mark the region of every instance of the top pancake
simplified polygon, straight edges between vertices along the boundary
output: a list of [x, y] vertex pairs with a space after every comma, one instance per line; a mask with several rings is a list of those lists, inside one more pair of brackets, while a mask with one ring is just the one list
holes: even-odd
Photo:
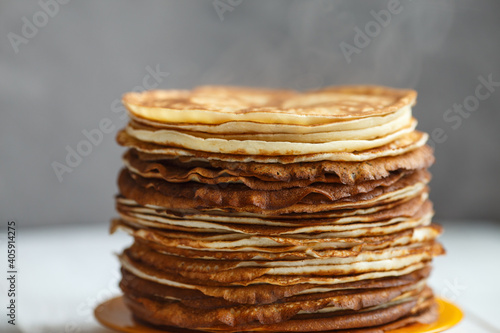
[[188, 124], [220, 124], [233, 121], [242, 121], [266, 124], [280, 124], [309, 126], [371, 117], [384, 116], [398, 111], [415, 103], [416, 92], [412, 90], [404, 90], [375, 86], [352, 86], [332, 87], [301, 93], [295, 91], [268, 89], [258, 89], [242, 87], [204, 86], [190, 91], [186, 90], [155, 90], [138, 93], [134, 92], [128, 93], [123, 96], [123, 103], [133, 116], [161, 123]]

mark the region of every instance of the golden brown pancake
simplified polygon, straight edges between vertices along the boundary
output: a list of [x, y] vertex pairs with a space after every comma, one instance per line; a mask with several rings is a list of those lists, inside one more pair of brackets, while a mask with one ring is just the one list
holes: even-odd
[[[176, 326], [190, 328], [208, 328], [215, 331], [293, 331], [303, 332], [337, 330], [383, 325], [412, 314], [412, 310], [418, 312], [433, 306], [432, 297], [432, 292], [427, 288], [419, 292], [408, 292], [398, 299], [400, 291], [396, 288], [384, 291], [385, 300], [377, 291], [363, 294], [357, 294], [357, 298], [347, 297], [340, 297], [328, 298], [314, 302], [300, 302], [294, 307], [289, 304], [284, 312], [279, 312], [279, 304], [262, 305], [260, 311], [246, 306], [238, 306], [231, 308], [219, 308], [211, 310], [187, 307], [176, 302], [161, 302], [131, 295], [127, 295], [126, 302], [141, 317], [160, 325]], [[325, 304], [337, 306], [333, 312], [317, 313]], [[342, 310], [342, 306], [356, 305], [360, 309], [354, 310]], [[373, 305], [380, 302], [388, 303], [389, 305]], [[296, 313], [301, 311], [305, 314]], [[306, 314], [311, 312], [315, 314]]]
[[[296, 260], [264, 260], [260, 259], [246, 260], [229, 260], [195, 259], [177, 256], [154, 250], [146, 244], [136, 243], [123, 254], [131, 260], [139, 261], [156, 269], [189, 277], [202, 274], [206, 276], [206, 280], [231, 283], [237, 283], [266, 275], [302, 275], [309, 274], [317, 276], [338, 276], [378, 271], [385, 271], [389, 269], [398, 269], [414, 264], [416, 260], [423, 261], [430, 260], [433, 256], [442, 254], [443, 250], [440, 244], [435, 242], [429, 242], [421, 245], [405, 246], [390, 249], [349, 253], [349, 251], [338, 251], [331, 256]], [[334, 256], [340, 254], [344, 256]]]
[[156, 215], [164, 217], [173, 220], [181, 220], [232, 223], [237, 224], [266, 225], [276, 227], [302, 225], [341, 224], [358, 223], [383, 220], [387, 218], [404, 217], [409, 217], [414, 215], [424, 203], [428, 202], [428, 196], [427, 187], [424, 190], [409, 199], [396, 200], [395, 202], [365, 209], [350, 209], [332, 210], [321, 213], [293, 214], [283, 214], [275, 216], [269, 216], [263, 217], [256, 214], [244, 214], [232, 212], [231, 214], [220, 212], [211, 212], [207, 214], [193, 210], [182, 210], [174, 211], [160, 206], [150, 205], [141, 205], [135, 201], [118, 195], [116, 199], [118, 212], [132, 212]]
[[[135, 174], [131, 174], [127, 171], [123, 170], [118, 181], [121, 194], [125, 197], [141, 204], [150, 204], [172, 209], [187, 209], [194, 208], [199, 210], [214, 209], [235, 211], [258, 212], [263, 215], [270, 214], [317, 212], [328, 210], [373, 206], [374, 202], [381, 203], [411, 195], [416, 196], [430, 179], [429, 174], [425, 171], [417, 171], [402, 177], [392, 177], [392, 179], [384, 179], [379, 186], [371, 187], [367, 184], [366, 192], [361, 188], [356, 186], [352, 189], [353, 193], [338, 191], [334, 188], [324, 186], [313, 188], [300, 189], [285, 195], [280, 191], [252, 191], [244, 188], [228, 185], [225, 189], [218, 186], [201, 186], [197, 183], [181, 185], [143, 178]], [[374, 181], [373, 185], [379, 185], [378, 181]]]
[[[173, 320], [187, 321], [181, 317], [197, 312], [195, 322], [190, 325], [196, 327], [211, 326], [223, 324], [229, 324], [229, 326], [236, 327], [248, 324], [258, 323], [266, 325], [283, 322], [302, 313], [307, 313], [332, 310], [336, 312], [344, 310], [360, 310], [389, 302], [395, 298], [403, 295], [407, 298], [414, 297], [426, 286], [422, 284], [416, 287], [412, 285], [370, 290], [335, 292], [317, 299], [288, 299], [284, 302], [276, 302], [269, 304], [251, 306], [227, 303], [217, 304], [211, 299], [201, 300], [181, 301], [169, 298], [157, 299], [164, 314]], [[132, 291], [128, 294], [136, 299], [145, 301], [147, 297], [139, 296]]]
[[[403, 286], [408, 288], [427, 279], [430, 272], [430, 266], [402, 276], [357, 281], [331, 285], [321, 285], [307, 284], [286, 286], [258, 285], [222, 287], [198, 286], [199, 289], [190, 289], [171, 286], [140, 278], [122, 268], [123, 277], [120, 283], [121, 287], [136, 295], [152, 298], [176, 300], [185, 303], [201, 305], [205, 307], [224, 306], [240, 304], [260, 304], [283, 303], [290, 301], [314, 300], [337, 295], [354, 294], [360, 291], [399, 287]], [[314, 292], [320, 288], [322, 292]]]
[[123, 102], [132, 115], [163, 123], [219, 124], [230, 121], [250, 121], [268, 124], [289, 124], [308, 125], [379, 116], [396, 112], [403, 108], [415, 104], [416, 91], [373, 86], [355, 86], [331, 87], [304, 93], [282, 90], [246, 88], [240, 87], [206, 86], [197, 88], [191, 91], [183, 90], [158, 90], [128, 93], [123, 96]]
[[274, 163], [250, 163], [227, 162], [211, 160], [204, 164], [199, 162], [181, 162], [176, 159], [158, 160], [152, 160], [156, 156], [146, 157], [143, 153], [140, 157], [135, 150], [129, 150], [124, 156], [124, 162], [128, 169], [146, 178], [160, 178], [172, 183], [193, 181], [208, 184], [231, 183], [243, 183], [253, 189], [264, 189], [279, 185], [278, 189], [285, 187], [299, 187], [306, 186], [315, 182], [339, 182], [350, 185], [360, 182], [384, 178], [394, 171], [422, 169], [430, 167], [434, 160], [431, 148], [427, 146], [423, 146], [405, 154], [398, 156], [385, 157], [359, 163], [353, 162], [335, 162], [327, 161], [285, 165]]

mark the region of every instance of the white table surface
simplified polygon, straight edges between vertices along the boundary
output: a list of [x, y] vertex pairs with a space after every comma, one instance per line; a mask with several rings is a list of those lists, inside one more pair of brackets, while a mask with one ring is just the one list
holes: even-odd
[[[66, 332], [97, 333], [112, 332], [99, 326], [93, 317], [93, 308], [99, 303], [120, 293], [117, 285], [120, 277], [118, 261], [112, 253], [118, 253], [131, 242], [131, 238], [120, 232], [109, 236], [107, 223], [103, 225], [18, 229], [17, 241], [18, 253], [18, 269], [17, 326], [6, 325], [7, 283], [5, 276], [7, 269], [5, 226], [1, 229], [0, 250], [0, 269], [2, 273], [0, 282], [0, 332]], [[500, 332], [500, 223], [493, 223], [474, 221], [445, 223], [445, 233], [441, 239], [448, 252], [447, 256], [435, 259], [431, 285], [437, 294], [451, 299], [465, 311], [466, 316], [460, 325], [448, 331], [450, 333], [473, 333]]]

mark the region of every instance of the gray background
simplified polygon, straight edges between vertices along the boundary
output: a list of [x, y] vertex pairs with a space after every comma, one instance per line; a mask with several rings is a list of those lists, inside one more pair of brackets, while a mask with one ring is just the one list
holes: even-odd
[[[158, 87], [163, 88], [188, 88], [202, 84], [229, 84], [309, 89], [332, 84], [377, 84], [418, 89], [419, 97], [414, 113], [419, 120], [419, 129], [430, 132], [441, 127], [447, 136], [447, 141], [436, 145], [437, 162], [433, 167], [432, 195], [438, 219], [500, 219], [499, 187], [500, 91], [496, 91], [455, 130], [442, 118], [445, 111], [474, 93], [479, 77], [492, 75], [494, 81], [500, 81], [500, 1], [402, 1], [402, 10], [348, 63], [339, 46], [342, 41], [354, 45], [355, 27], [364, 28], [373, 18], [369, 11], [387, 9], [387, 1], [265, 1], [245, 0], [224, 13], [221, 20], [211, 1], [99, 1], [73, 1], [59, 7], [58, 12], [16, 53], [8, 38], [10, 32], [21, 35], [25, 16], [31, 23], [41, 8], [37, 1], [0, 1], [0, 220], [16, 219], [19, 225], [29, 225], [107, 223], [114, 214], [113, 199], [122, 150], [114, 141], [116, 130], [126, 124], [110, 105], [125, 92], [141, 84], [149, 66], [170, 73]], [[84, 138], [82, 131], [97, 128], [102, 118], [109, 118], [115, 127], [72, 172], [63, 175], [63, 181], [59, 182], [51, 165], [55, 161], [64, 163], [67, 146], [74, 148]]]

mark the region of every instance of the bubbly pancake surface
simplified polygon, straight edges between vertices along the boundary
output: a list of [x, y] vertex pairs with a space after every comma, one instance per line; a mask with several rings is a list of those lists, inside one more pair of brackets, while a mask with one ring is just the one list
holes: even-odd
[[267, 124], [285, 124], [308, 125], [329, 123], [338, 121], [380, 116], [396, 112], [415, 103], [416, 95], [415, 91], [372, 86], [356, 86], [332, 87], [304, 93], [282, 90], [243, 88], [216, 86], [204, 86], [191, 91], [181, 90], [173, 90], [167, 91], [157, 90], [138, 93], [129, 93], [123, 96], [123, 103], [133, 115], [150, 120], [165, 123], [218, 124], [231, 121], [249, 121]]
[[120, 285], [128, 305], [137, 319], [156, 325], [212, 332], [287, 332], [381, 332], [417, 322], [429, 323], [436, 319], [436, 307], [432, 292], [426, 284], [433, 257], [444, 254], [444, 249], [436, 240], [442, 228], [432, 223], [433, 209], [428, 197], [430, 175], [427, 169], [434, 161], [432, 150], [426, 145], [427, 135], [415, 130], [416, 122], [411, 113], [416, 97], [415, 91], [371, 86], [332, 87], [303, 93], [293, 91], [236, 87], [207, 86], [188, 91], [153, 91], [126, 94], [122, 101], [130, 113], [131, 121], [116, 140], [128, 149], [123, 158], [125, 168], [120, 172], [116, 205], [119, 217], [112, 222], [111, 231], [121, 230], [134, 237], [134, 243], [119, 256], [123, 275]]

